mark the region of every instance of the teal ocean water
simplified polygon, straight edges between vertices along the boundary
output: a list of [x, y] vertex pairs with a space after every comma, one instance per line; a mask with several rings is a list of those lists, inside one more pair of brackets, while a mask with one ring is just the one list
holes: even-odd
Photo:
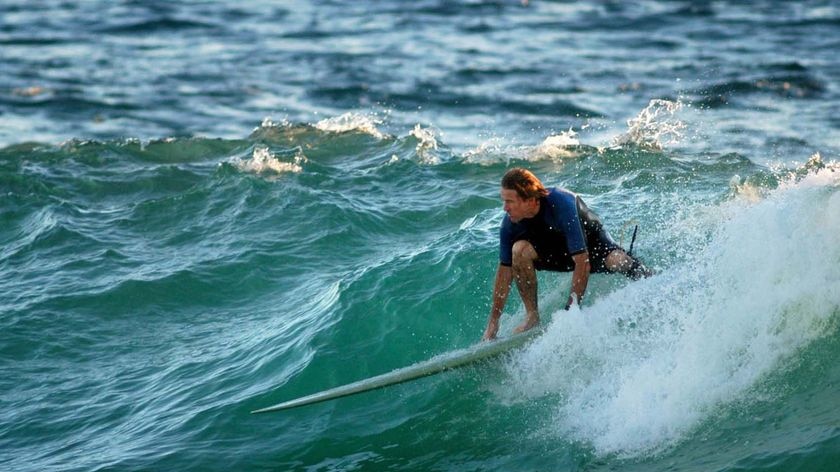
[[[835, 471], [840, 463], [840, 151], [838, 33], [840, 10], [834, 2], [619, 2], [287, 2], [42, 2], [7, 2], [0, 11], [0, 469], [18, 471], [272, 470], [587, 471]], [[544, 331], [533, 343], [502, 358], [403, 385], [281, 413], [252, 415], [251, 410], [396, 369], [478, 342], [485, 326], [498, 254], [499, 178], [511, 166], [528, 166], [548, 184], [575, 190], [626, 246], [635, 222], [640, 228], [634, 251], [658, 274], [632, 284], [621, 276], [593, 275], [582, 309], [562, 310], [571, 283], [567, 274], [539, 274]], [[524, 313], [515, 293], [501, 322], [508, 334]]]

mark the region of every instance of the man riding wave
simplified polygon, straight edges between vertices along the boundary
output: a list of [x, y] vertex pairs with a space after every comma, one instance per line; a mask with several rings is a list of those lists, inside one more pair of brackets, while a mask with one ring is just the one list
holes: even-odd
[[497, 334], [501, 315], [514, 279], [526, 312], [524, 322], [516, 328], [515, 332], [525, 331], [539, 325], [536, 270], [572, 272], [572, 285], [566, 308], [583, 299], [590, 273], [620, 273], [634, 280], [652, 275], [651, 271], [612, 240], [597, 215], [590, 210], [579, 196], [563, 188], [546, 188], [534, 174], [524, 168], [513, 168], [502, 177], [500, 194], [506, 214], [500, 227], [500, 258], [494, 285], [491, 311], [483, 340], [493, 340]]

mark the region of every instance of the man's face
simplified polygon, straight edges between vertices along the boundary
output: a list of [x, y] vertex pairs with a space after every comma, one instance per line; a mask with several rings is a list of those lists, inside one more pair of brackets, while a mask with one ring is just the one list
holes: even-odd
[[539, 209], [539, 204], [537, 198], [527, 199], [522, 199], [515, 190], [502, 188], [500, 193], [504, 206], [504, 211], [508, 214], [511, 221], [517, 223], [524, 218], [530, 218], [536, 215]]

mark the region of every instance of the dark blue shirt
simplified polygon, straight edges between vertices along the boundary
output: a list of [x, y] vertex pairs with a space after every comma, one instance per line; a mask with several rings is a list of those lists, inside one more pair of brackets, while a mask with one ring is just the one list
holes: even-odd
[[559, 188], [549, 188], [548, 196], [541, 198], [539, 213], [532, 218], [523, 219], [517, 223], [513, 223], [508, 215], [505, 215], [500, 228], [500, 264], [508, 266], [512, 265], [512, 248], [515, 241], [537, 239], [547, 241], [553, 241], [561, 245], [565, 240], [565, 253], [570, 256], [587, 251], [586, 235], [579, 208], [584, 207], [584, 219], [594, 218], [594, 222], [600, 227], [600, 221], [586, 209], [577, 195], [565, 189]]

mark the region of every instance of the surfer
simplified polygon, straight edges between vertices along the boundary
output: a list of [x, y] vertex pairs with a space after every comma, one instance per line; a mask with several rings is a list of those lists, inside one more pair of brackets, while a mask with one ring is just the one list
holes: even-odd
[[574, 302], [580, 303], [585, 293], [590, 273], [620, 273], [634, 280], [653, 275], [642, 262], [628, 253], [612, 240], [597, 215], [590, 210], [579, 196], [563, 188], [546, 188], [531, 171], [521, 168], [512, 168], [502, 177], [500, 193], [504, 206], [505, 215], [500, 228], [500, 259], [494, 283], [491, 311], [483, 340], [495, 339], [499, 326], [499, 321], [514, 279], [526, 312], [524, 322], [516, 328], [515, 332], [525, 331], [539, 325], [537, 297], [537, 270], [572, 272], [571, 291], [565, 309], [569, 309]]

